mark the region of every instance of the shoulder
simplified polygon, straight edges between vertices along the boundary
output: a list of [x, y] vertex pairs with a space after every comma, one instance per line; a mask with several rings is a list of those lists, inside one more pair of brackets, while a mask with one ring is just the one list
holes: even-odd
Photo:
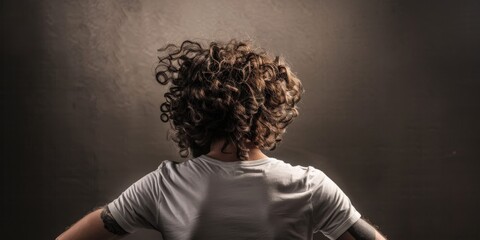
[[277, 159], [276, 158], [274, 164], [272, 164], [272, 168], [276, 170], [285, 171], [293, 174], [297, 174], [309, 177], [322, 177], [326, 175], [322, 172], [322, 171], [317, 168], [313, 166], [296, 165], [292, 165], [291, 163], [281, 160]]
[[175, 167], [175, 165], [179, 164], [179, 162], [175, 162], [170, 160], [163, 160], [159, 165], [156, 170], [156, 171], [160, 172], [171, 169]]
[[293, 165], [285, 161], [276, 159], [276, 160], [272, 165], [269, 170], [269, 175], [280, 178], [284, 179], [288, 179], [295, 182], [303, 182], [307, 189], [313, 188], [322, 184], [326, 177], [327, 177], [324, 172], [313, 166]]
[[212, 169], [212, 166], [209, 165], [195, 159], [189, 159], [182, 162], [178, 162], [169, 160], [163, 160], [155, 171], [162, 182], [168, 182], [175, 183], [175, 185], [183, 183], [188, 184], [197, 184], [197, 182], [203, 182], [204, 179], [208, 177], [210, 173], [215, 172], [216, 169]]
[[191, 159], [190, 158], [189, 160], [181, 162], [174, 161], [170, 160], [163, 160], [159, 165], [155, 171], [157, 172], [164, 173], [169, 173], [173, 171], [177, 171], [179, 169], [184, 169], [192, 166], [188, 166], [192, 164]]

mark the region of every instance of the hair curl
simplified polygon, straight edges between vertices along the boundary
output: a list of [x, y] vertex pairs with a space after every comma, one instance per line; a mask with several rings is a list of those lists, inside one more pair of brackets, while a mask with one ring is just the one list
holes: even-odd
[[155, 70], [156, 79], [161, 85], [171, 84], [164, 96], [166, 101], [160, 105], [162, 121], [167, 123], [170, 119], [172, 140], [176, 142], [180, 148], [179, 152], [182, 157], [187, 157], [191, 148], [194, 156], [207, 153], [213, 140], [220, 138], [227, 139], [221, 150], [225, 151], [227, 144], [233, 144], [237, 150], [236, 154], [239, 159], [244, 160], [248, 159], [249, 149], [245, 146], [249, 142], [262, 149], [273, 150], [281, 140], [286, 128], [298, 114], [297, 105], [303, 92], [303, 88], [299, 79], [293, 74], [288, 66], [278, 57], [272, 58], [265, 51], [254, 48], [250, 42], [238, 41], [234, 39], [226, 43], [211, 42], [208, 47], [203, 47], [200, 43], [186, 40], [179, 46], [170, 44], [158, 50], [160, 54], [158, 64]]

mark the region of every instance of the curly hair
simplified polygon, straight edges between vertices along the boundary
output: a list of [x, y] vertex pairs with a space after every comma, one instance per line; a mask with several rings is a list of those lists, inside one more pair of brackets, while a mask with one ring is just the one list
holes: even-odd
[[222, 138], [226, 140], [222, 148], [223, 153], [228, 144], [233, 144], [236, 148], [236, 154], [239, 159], [248, 160], [248, 153], [247, 142], [261, 149], [273, 150], [281, 140], [286, 128], [298, 114], [297, 104], [301, 98], [303, 88], [299, 79], [293, 74], [288, 66], [278, 56], [274, 58], [262, 50], [253, 47], [250, 41], [238, 41], [234, 39], [226, 43], [216, 42], [211, 42], [208, 47], [203, 47], [200, 43], [186, 40], [180, 46], [170, 44], [159, 50], [159, 62], [155, 69], [156, 80], [163, 85], [171, 84], [164, 96], [166, 101], [160, 105], [162, 122], [170, 122], [172, 140], [178, 144], [181, 157], [187, 157], [191, 149], [194, 157], [207, 153], [213, 140]]

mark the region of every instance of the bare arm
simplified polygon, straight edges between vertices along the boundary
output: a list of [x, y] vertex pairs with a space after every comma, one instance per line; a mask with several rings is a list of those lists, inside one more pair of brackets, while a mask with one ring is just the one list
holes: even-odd
[[106, 206], [102, 208], [90, 213], [81, 219], [59, 236], [55, 240], [109, 240], [119, 239], [127, 234], [118, 224], [112, 216], [110, 212]]
[[366, 221], [363, 219], [359, 219], [355, 224], [350, 227], [347, 231], [338, 238], [338, 240], [386, 240], [377, 230]]

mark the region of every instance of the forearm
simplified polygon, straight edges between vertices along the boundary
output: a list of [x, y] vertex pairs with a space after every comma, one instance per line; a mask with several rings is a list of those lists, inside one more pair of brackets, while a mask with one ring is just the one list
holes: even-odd
[[340, 240], [386, 240], [386, 239], [382, 234], [366, 221], [364, 219], [360, 219], [351, 227], [343, 234], [337, 239]]
[[81, 219], [55, 239], [58, 240], [108, 240], [119, 239], [120, 235], [113, 233], [106, 229], [105, 224], [107, 226], [109, 217], [105, 215], [105, 208], [104, 208], [93, 211]]
[[350, 233], [348, 231], [343, 234], [338, 240], [386, 240], [386, 239], [381, 233], [376, 230], [369, 236], [367, 237], [356, 237], [354, 236]]

